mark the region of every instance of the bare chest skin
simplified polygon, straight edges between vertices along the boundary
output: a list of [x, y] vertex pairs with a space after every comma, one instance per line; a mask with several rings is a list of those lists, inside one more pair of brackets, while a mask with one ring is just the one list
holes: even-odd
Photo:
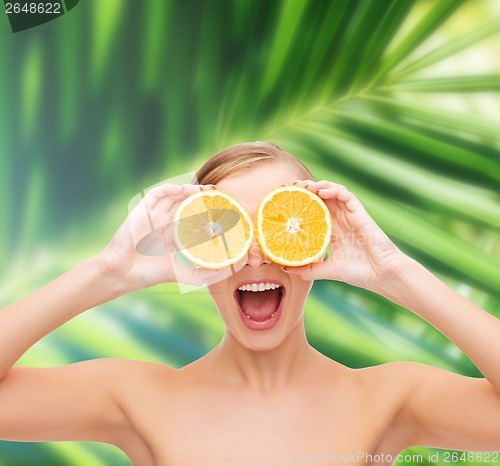
[[[258, 393], [241, 386], [216, 383], [178, 373], [177, 380], [168, 387], [150, 386], [146, 393], [138, 394], [128, 414], [142, 445], [135, 442], [120, 446], [136, 466], [208, 466], [230, 465], [249, 466], [280, 466], [302, 464], [354, 464], [359, 465], [375, 463], [368, 455], [392, 455], [393, 462], [403, 447], [394, 439], [384, 437], [398, 407], [398, 395], [389, 393], [386, 388], [373, 384], [373, 377], [358, 370], [334, 383], [327, 377], [304, 382], [275, 393]], [[375, 464], [392, 464], [379, 458]]]

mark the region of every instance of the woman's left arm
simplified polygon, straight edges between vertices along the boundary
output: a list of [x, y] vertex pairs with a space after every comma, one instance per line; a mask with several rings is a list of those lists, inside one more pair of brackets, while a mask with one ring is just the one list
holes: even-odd
[[297, 183], [317, 193], [329, 207], [334, 223], [330, 254], [327, 260], [297, 268], [286, 268], [287, 272], [299, 274], [303, 279], [327, 279], [340, 280], [375, 292], [419, 315], [457, 345], [477, 367], [486, 379], [463, 376], [424, 364], [408, 362], [393, 363], [394, 368], [407, 380], [408, 398], [399, 422], [406, 423], [415, 443], [439, 448], [500, 451], [500, 320], [463, 298], [420, 264], [400, 251], [368, 214], [354, 194], [341, 185], [325, 181], [298, 181]]

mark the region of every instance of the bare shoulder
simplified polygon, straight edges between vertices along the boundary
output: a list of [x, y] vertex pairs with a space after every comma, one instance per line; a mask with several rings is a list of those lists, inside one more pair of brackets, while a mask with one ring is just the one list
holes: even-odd
[[151, 465], [155, 464], [154, 451], [150, 433], [154, 429], [158, 411], [169, 413], [171, 404], [178, 387], [178, 370], [165, 364], [132, 360], [110, 358], [99, 362], [109, 369], [109, 374], [114, 380], [114, 399], [124, 416], [125, 420], [125, 428], [114, 432], [112, 443], [125, 452], [134, 464]]
[[13, 367], [0, 382], [0, 438], [7, 440], [30, 441], [94, 441], [110, 443], [121, 442], [134, 437], [134, 425], [130, 421], [129, 412], [135, 401], [147, 396], [148, 387], [168, 383], [174, 370], [164, 365], [108, 358], [76, 362], [62, 366], [44, 368], [17, 366]]
[[376, 383], [386, 387], [389, 384], [396, 384], [399, 390], [404, 391], [410, 389], [415, 380], [420, 377], [433, 374], [437, 371], [443, 371], [443, 370], [423, 363], [411, 361], [395, 361], [353, 370], [358, 375], [361, 380], [364, 380], [368, 383]]
[[488, 379], [463, 375], [441, 368], [417, 362], [395, 362], [383, 365], [371, 372], [379, 374], [379, 384], [389, 389], [392, 382], [396, 387], [392, 392], [396, 394], [399, 407], [379, 447], [382, 451], [387, 445], [399, 444], [404, 447], [418, 445], [447, 449], [458, 449], [466, 451], [498, 451], [500, 434], [500, 396]]
[[394, 458], [402, 451], [413, 444], [414, 433], [409, 425], [405, 414], [408, 400], [415, 384], [415, 373], [430, 367], [420, 363], [404, 361], [395, 361], [355, 370], [362, 384], [372, 395], [378, 417], [383, 420], [380, 439], [375, 449], [376, 453], [391, 454]]
[[157, 388], [165, 388], [167, 385], [173, 388], [178, 373], [177, 369], [171, 367], [165, 364], [152, 362], [113, 358], [104, 358], [95, 362], [110, 372], [109, 376], [115, 378], [116, 386], [118, 390], [121, 394], [134, 393], [138, 395], [144, 394], [144, 390], [153, 390]]
[[356, 370], [363, 386], [368, 387], [377, 400], [380, 415], [385, 417], [385, 430], [376, 448], [377, 453], [390, 453], [393, 457], [408, 447], [416, 445], [415, 440], [418, 435], [418, 428], [413, 422], [410, 412], [410, 405], [413, 395], [421, 386], [423, 381], [438, 380], [442, 383], [442, 378], [449, 374], [453, 377], [452, 373], [423, 363], [411, 361], [395, 361]]
[[380, 395], [382, 400], [391, 405], [391, 408], [395, 409], [395, 414], [401, 411], [405, 406], [412, 392], [421, 380], [428, 380], [448, 374], [452, 375], [447, 371], [423, 363], [411, 361], [395, 361], [353, 370], [362, 385], [369, 387], [372, 393]]
[[175, 375], [176, 369], [164, 364], [144, 361], [114, 358], [100, 358], [73, 364], [80, 365], [90, 372], [94, 372], [96, 375], [100, 373], [108, 378], [114, 379], [117, 382], [125, 379], [132, 383], [136, 382], [139, 383], [144, 377], [151, 378], [157, 378], [163, 380], [167, 380], [172, 379]]
[[104, 358], [97, 360], [100, 364], [107, 365], [112, 370], [119, 372], [126, 372], [131, 371], [131, 373], [140, 373], [145, 375], [148, 374], [152, 376], [162, 376], [173, 377], [177, 370], [165, 364], [145, 361], [114, 358]]
[[93, 390], [100, 390], [108, 393], [114, 404], [119, 407], [125, 416], [130, 420], [129, 415], [147, 399], [158, 393], [163, 395], [172, 394], [175, 390], [178, 370], [165, 364], [153, 362], [115, 358], [102, 358], [75, 364], [85, 369], [86, 375], [85, 379], [91, 381]]
[[397, 387], [397, 390], [406, 396], [410, 396], [411, 392], [424, 380], [429, 386], [434, 382], [440, 384], [444, 382], [452, 382], [458, 377], [464, 377], [444, 369], [423, 363], [414, 361], [394, 361], [362, 369], [366, 372], [366, 377], [371, 380], [376, 381], [381, 385], [386, 387], [390, 385]]

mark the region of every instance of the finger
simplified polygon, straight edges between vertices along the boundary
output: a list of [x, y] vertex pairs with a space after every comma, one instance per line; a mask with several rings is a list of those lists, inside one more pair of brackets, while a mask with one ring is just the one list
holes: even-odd
[[216, 189], [215, 185], [196, 185], [188, 184], [178, 185], [164, 184], [155, 187], [146, 192], [144, 197], [146, 204], [149, 209], [154, 209], [157, 203], [164, 200], [168, 201], [169, 200], [179, 198], [185, 198], [201, 190], [211, 190]]
[[307, 180], [294, 180], [292, 184], [296, 186], [306, 187], [308, 184], [315, 183], [313, 182], [315, 181], [306, 179]]
[[164, 184], [151, 189], [144, 195], [139, 195], [135, 197], [139, 200], [133, 208], [129, 208], [129, 214], [122, 227], [128, 230], [127, 234], [131, 235], [134, 245], [137, 245], [140, 240], [146, 235], [155, 229], [155, 224], [153, 212], [155, 206], [160, 199], [165, 200], [161, 208], [168, 211], [175, 201], [182, 195], [183, 189], [181, 185]]
[[181, 184], [181, 185], [166, 183], [164, 183], [153, 187], [146, 191], [145, 190], [145, 195], [149, 195], [153, 198], [158, 199], [175, 194], [182, 192], [187, 196], [194, 193], [204, 189], [214, 189], [216, 185]]
[[198, 286], [209, 285], [225, 279], [231, 275], [231, 270], [228, 268], [219, 269], [217, 270], [201, 268], [192, 268], [175, 262], [173, 269], [173, 274], [174, 272], [176, 282], [191, 285]]
[[183, 190], [183, 185], [165, 183], [160, 185], [156, 186], [145, 191], [144, 197], [149, 198], [152, 200], [157, 200], [166, 196], [171, 196], [176, 194], [180, 194]]
[[[137, 231], [134, 232], [134, 238], [140, 240], [146, 235], [167, 225], [171, 225], [175, 212], [182, 201], [191, 195], [202, 190], [209, 190], [216, 189], [214, 185], [190, 185], [186, 184], [177, 186], [178, 189], [172, 190], [170, 186], [162, 185], [154, 188], [147, 193], [144, 199], [144, 203], [139, 205], [139, 221], [143, 224], [137, 226]], [[147, 227], [145, 220], [147, 218]]]
[[154, 210], [169, 210], [174, 203], [180, 199], [187, 197], [190, 193], [186, 194], [186, 190], [184, 189], [184, 185], [174, 185], [164, 184], [151, 189], [144, 194], [142, 203], [151, 217]]
[[181, 195], [177, 195], [174, 199], [170, 198], [163, 198], [159, 199], [153, 208], [147, 211], [148, 220], [151, 226], [155, 230], [149, 231], [143, 236], [136, 245], [136, 249], [139, 254], [151, 256], [156, 255], [163, 255], [167, 252], [173, 252], [176, 248], [173, 239], [173, 219], [178, 207], [184, 199], [193, 193], [201, 192], [199, 190], [209, 190], [216, 189], [214, 185], [205, 185], [201, 186], [195, 185], [186, 185]]
[[170, 238], [167, 239], [168, 236], [165, 230], [167, 230], [162, 228], [153, 231], [147, 234], [137, 243], [136, 248], [137, 253], [146, 256], [164, 256], [168, 253], [171, 248], [168, 247], [169, 242]]
[[180, 204], [187, 197], [183, 192], [175, 197], [163, 198], [157, 201], [154, 207], [147, 209], [148, 218], [153, 229], [157, 230], [170, 225], [172, 222], [176, 211]]
[[314, 180], [304, 180], [302, 184], [303, 184], [303, 186], [310, 190], [316, 193], [319, 189], [324, 188], [337, 187], [347, 189], [344, 185], [343, 185], [326, 180], [312, 181]]
[[304, 183], [304, 187], [318, 195], [324, 200], [328, 207], [332, 216], [337, 216], [348, 207], [343, 202], [339, 203], [339, 196], [342, 200], [346, 197], [340, 193], [349, 192], [345, 186], [340, 184], [326, 180], [314, 181], [308, 181]]
[[205, 285], [210, 286], [217, 283], [227, 279], [236, 272], [230, 267], [226, 267], [213, 271], [207, 271], [210, 272], [215, 272], [212, 274], [208, 273], [203, 277], [205, 281], [204, 282]]
[[337, 216], [355, 228], [360, 229], [364, 227], [372, 227], [376, 226], [376, 223], [368, 213], [355, 194], [349, 191], [344, 187], [341, 188], [333, 187], [331, 188], [323, 188], [318, 191], [318, 195], [324, 199], [327, 203], [331, 200], [335, 200], [338, 208]]
[[323, 187], [319, 188], [317, 192], [320, 197], [324, 199], [335, 199], [342, 202], [346, 206], [349, 211], [354, 212], [361, 211], [365, 209], [360, 202], [354, 194], [342, 185], [333, 185], [335, 186]]
[[329, 279], [336, 280], [332, 275], [331, 266], [325, 261], [321, 262], [317, 262], [297, 267], [282, 267], [282, 270], [290, 274], [296, 275], [300, 277], [301, 279], [309, 281], [312, 280]]
[[[148, 199], [143, 199], [129, 214], [123, 226], [124, 228], [128, 229], [128, 232], [132, 238], [133, 243], [136, 247], [146, 236], [155, 232], [155, 224], [159, 223], [154, 211], [148, 207]], [[167, 215], [167, 208], [172, 206], [172, 200], [168, 200], [168, 206], [165, 206], [165, 211], [164, 215]], [[151, 238], [149, 240], [151, 241], [155, 238]], [[150, 248], [150, 244], [146, 247]]]
[[175, 257], [171, 256], [162, 257], [147, 257], [142, 260], [138, 269], [142, 276], [149, 276], [150, 280], [153, 284], [168, 283], [179, 283], [197, 286], [202, 286], [211, 278], [217, 276], [218, 270], [201, 269], [197, 270], [180, 264], [176, 262]]

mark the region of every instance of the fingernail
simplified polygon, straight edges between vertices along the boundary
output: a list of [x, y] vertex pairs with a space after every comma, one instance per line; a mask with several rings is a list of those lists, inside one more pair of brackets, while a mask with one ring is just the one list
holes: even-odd
[[295, 180], [295, 182], [294, 180], [292, 184], [294, 184], [294, 185], [298, 183], [300, 180]]

